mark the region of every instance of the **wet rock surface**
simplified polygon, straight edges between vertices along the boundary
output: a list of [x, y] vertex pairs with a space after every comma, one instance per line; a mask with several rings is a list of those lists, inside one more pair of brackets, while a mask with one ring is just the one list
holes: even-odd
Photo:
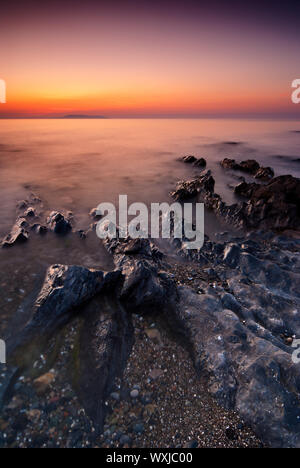
[[47, 224], [48, 224], [50, 229], [57, 234], [66, 234], [72, 230], [72, 226], [70, 222], [63, 214], [59, 212], [54, 211], [52, 212], [51, 212], [47, 220]]
[[12, 247], [14, 245], [18, 243], [22, 243], [27, 241], [29, 237], [29, 233], [28, 232], [23, 225], [22, 226], [24, 220], [18, 220], [14, 226], [13, 227], [10, 234], [7, 235], [2, 242], [1, 246], [4, 248]]
[[[232, 225], [257, 229], [239, 237], [223, 232], [215, 242], [206, 238], [202, 250], [186, 250], [185, 242], [170, 240], [175, 257], [165, 255], [148, 239], [118, 238], [104, 241], [105, 249], [113, 257], [115, 271], [107, 272], [71, 265], [53, 265], [48, 269], [43, 286], [34, 304], [29, 322], [21, 332], [8, 341], [8, 367], [1, 372], [0, 403], [3, 409], [0, 418], [0, 446], [132, 446], [136, 447], [259, 446], [261, 441], [269, 447], [300, 447], [300, 367], [292, 361], [293, 340], [300, 336], [299, 293], [300, 267], [299, 240], [273, 233], [269, 229], [297, 229], [299, 218], [299, 180], [289, 176], [281, 176], [264, 185], [243, 182], [239, 189], [239, 196], [249, 199], [228, 207], [214, 191], [215, 180], [209, 171], [188, 181], [179, 182], [172, 196], [179, 201], [195, 197]], [[39, 208], [31, 202], [19, 205], [19, 228], [28, 229], [28, 220], [21, 215], [30, 205], [35, 207], [38, 221], [43, 221]], [[69, 222], [55, 213], [50, 214], [48, 226], [55, 231], [56, 223]], [[258, 231], [259, 226], [269, 230]]]
[[207, 163], [206, 164], [206, 160], [203, 157], [199, 158], [193, 155], [188, 155], [181, 158], [182, 162], [189, 164], [191, 164], [196, 167], [203, 168], [205, 168]]
[[238, 163], [235, 159], [225, 158], [220, 163], [223, 168], [228, 170], [233, 170], [243, 172], [251, 175], [258, 179], [263, 181], [267, 181], [271, 179], [274, 175], [274, 170], [269, 167], [260, 167], [259, 163], [255, 160], [248, 160]]
[[198, 200], [204, 202], [206, 207], [214, 212], [221, 219], [234, 227], [242, 229], [260, 229], [271, 230], [300, 229], [300, 180], [290, 175], [276, 177], [266, 184], [248, 183], [244, 181], [239, 184], [235, 187], [235, 193], [247, 199], [247, 201], [241, 201], [229, 206], [222, 200], [221, 196], [214, 192], [215, 181], [209, 170], [206, 174], [199, 176], [187, 181], [182, 181], [177, 184], [176, 190], [170, 194], [177, 201], [184, 201], [184, 200], [197, 197]]
[[188, 156], [184, 156], [182, 159], [183, 162], [189, 164], [193, 163], [197, 161], [197, 158], [195, 156], [191, 155], [186, 155]]
[[[300, 443], [300, 414], [299, 410], [300, 380], [300, 367], [292, 361], [292, 349], [290, 345], [300, 332], [300, 298], [298, 290], [300, 268], [299, 241], [291, 241], [287, 238], [267, 236], [263, 242], [263, 234], [253, 235], [246, 240], [242, 238], [230, 239], [231, 243], [206, 243], [201, 253], [195, 255], [194, 275], [189, 278], [189, 288], [183, 287], [179, 289], [180, 305], [173, 310], [176, 317], [170, 319], [170, 324], [189, 344], [197, 370], [206, 376], [209, 391], [224, 407], [234, 409], [254, 428], [257, 435], [269, 445], [277, 447], [292, 446], [297, 447]], [[206, 268], [199, 274], [196, 267], [198, 260], [201, 264], [204, 255], [210, 268]], [[184, 257], [187, 252], [181, 249], [181, 253]]]
[[274, 176], [274, 170], [270, 167], [260, 167], [256, 173], [255, 176], [256, 179], [259, 179], [263, 181], [267, 181], [273, 178]]
[[39, 342], [48, 338], [74, 315], [80, 306], [82, 306], [103, 290], [112, 286], [120, 276], [119, 272], [104, 273], [101, 271], [94, 271], [78, 266], [53, 265], [48, 269], [43, 286], [34, 306], [32, 318], [23, 331], [18, 337], [14, 337], [9, 345], [11, 352], [21, 352], [18, 350], [27, 344]]
[[106, 239], [104, 244], [109, 253], [113, 254], [115, 264], [117, 269], [121, 271], [124, 278], [124, 281], [119, 292], [119, 296], [126, 306], [130, 309], [144, 313], [156, 307], [165, 307], [176, 295], [176, 289], [173, 281], [162, 269], [162, 255], [155, 245], [150, 242], [146, 239]]

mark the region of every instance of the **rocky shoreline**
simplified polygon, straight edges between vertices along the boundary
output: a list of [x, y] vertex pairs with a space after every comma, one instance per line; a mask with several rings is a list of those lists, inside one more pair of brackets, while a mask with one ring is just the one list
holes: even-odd
[[[215, 241], [207, 239], [201, 251], [186, 250], [184, 242], [174, 239], [170, 245], [179, 263], [148, 240], [118, 239], [104, 241], [104, 246], [113, 259], [115, 270], [107, 272], [77, 266], [55, 265], [49, 266], [43, 286], [32, 310], [31, 319], [24, 329], [8, 341], [8, 367], [0, 373], [0, 445], [43, 446], [76, 446], [73, 436], [68, 435], [74, 421], [80, 446], [208, 446], [253, 446], [300, 447], [300, 366], [292, 361], [293, 340], [300, 337], [299, 303], [300, 258], [299, 254], [300, 202], [300, 181], [291, 176], [274, 177], [271, 168], [261, 168], [252, 161], [237, 163], [231, 159], [221, 163], [225, 169], [244, 172], [261, 180], [261, 184], [241, 180], [234, 191], [242, 199], [230, 207], [214, 192], [215, 182], [210, 171], [202, 172], [191, 180], [179, 182], [171, 197], [179, 201], [190, 199], [201, 201], [228, 225], [248, 231], [235, 236], [225, 232]], [[95, 227], [95, 213], [91, 211], [92, 225], [85, 231], [74, 231], [72, 213], [44, 213], [42, 201], [34, 195], [18, 204], [18, 219], [10, 234], [3, 240], [2, 247], [6, 248], [51, 231], [56, 235], [77, 235], [83, 241]], [[53, 430], [45, 408], [54, 403], [59, 429]], [[201, 170], [206, 167], [207, 161], [189, 156], [183, 161]], [[176, 398], [171, 402], [170, 386], [173, 379]], [[175, 376], [181, 365], [185, 373]], [[143, 368], [148, 356], [151, 366]], [[65, 375], [67, 383], [58, 383]], [[71, 406], [77, 415], [72, 419]], [[84, 424], [78, 416], [78, 412], [83, 415]], [[182, 401], [187, 405], [183, 412]], [[40, 424], [39, 435], [35, 429]]]

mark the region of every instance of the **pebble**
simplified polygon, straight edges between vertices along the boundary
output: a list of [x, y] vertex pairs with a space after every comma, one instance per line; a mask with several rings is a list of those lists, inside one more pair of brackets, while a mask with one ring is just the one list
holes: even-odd
[[135, 389], [131, 391], [130, 394], [131, 398], [137, 398], [139, 395], [139, 391], [136, 389]]
[[144, 432], [144, 425], [140, 423], [138, 423], [133, 426], [133, 431], [138, 434], [140, 434]]
[[116, 401], [119, 401], [120, 399], [120, 394], [118, 392], [115, 392], [111, 393], [111, 398]]
[[124, 434], [120, 437], [119, 441], [121, 445], [130, 445], [131, 443], [131, 438], [127, 435]]

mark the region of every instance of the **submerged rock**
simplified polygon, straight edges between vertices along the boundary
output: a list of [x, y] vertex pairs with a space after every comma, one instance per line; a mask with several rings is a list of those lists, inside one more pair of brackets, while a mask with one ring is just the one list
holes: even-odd
[[72, 230], [72, 227], [70, 221], [64, 217], [65, 216], [61, 213], [56, 211], [52, 211], [54, 212], [51, 212], [47, 220], [47, 223], [52, 231], [58, 234], [66, 234]]
[[254, 160], [249, 160], [243, 161], [240, 163], [238, 163], [233, 159], [226, 158], [220, 162], [221, 166], [225, 169], [228, 169], [237, 170], [248, 173], [253, 175], [258, 171], [260, 167], [258, 163]]
[[198, 160], [197, 159], [195, 156], [191, 155], [186, 155], [188, 156], [184, 156], [182, 159], [183, 162], [186, 163], [194, 163]]
[[94, 208], [89, 212], [89, 216], [96, 220], [100, 219], [102, 215], [103, 214], [100, 214], [98, 210], [96, 209], [98, 208]]
[[192, 155], [183, 156], [181, 160], [185, 163], [192, 164], [196, 167], [202, 167], [203, 169], [206, 165], [206, 160], [203, 158], [197, 158], [196, 156]]
[[241, 202], [231, 205], [227, 205], [218, 194], [214, 193], [214, 186], [215, 182], [209, 170], [207, 173], [188, 181], [182, 181], [177, 184], [176, 190], [170, 194], [175, 200], [182, 201], [192, 197], [196, 197], [205, 203], [206, 208], [213, 210], [217, 216], [233, 226], [239, 228], [274, 230], [300, 229], [300, 180], [289, 175], [277, 177], [266, 184], [248, 183], [244, 181], [239, 184], [235, 187], [235, 193], [248, 199], [247, 203]]
[[255, 177], [257, 179], [259, 179], [263, 181], [267, 181], [273, 178], [274, 176], [274, 170], [270, 167], [260, 167], [260, 169], [256, 172]]
[[202, 168], [206, 167], [206, 163], [207, 164], [205, 159], [204, 158], [200, 158], [196, 160], [193, 165], [196, 167], [202, 167]]
[[34, 217], [36, 216], [36, 212], [34, 208], [32, 207], [28, 207], [24, 213], [24, 216], [27, 217]]
[[270, 180], [274, 175], [274, 171], [272, 168], [268, 167], [265, 168], [260, 166], [258, 162], [254, 160], [249, 160], [243, 161], [240, 163], [238, 163], [233, 159], [226, 158], [220, 162], [221, 166], [225, 169], [237, 170], [243, 172], [253, 175], [255, 178], [260, 179], [264, 181]]
[[260, 167], [260, 166], [258, 162], [254, 160], [245, 160], [247, 161], [243, 161], [239, 164], [239, 168], [238, 168], [240, 171], [248, 173], [253, 175], [256, 174]]
[[46, 234], [48, 230], [46, 226], [45, 226], [37, 223], [31, 226], [31, 230], [35, 231], [37, 234], [42, 235]]
[[211, 175], [211, 171], [207, 171], [206, 175], [196, 177], [196, 178], [186, 181], [179, 181], [174, 192], [171, 192], [171, 196], [177, 201], [183, 201], [192, 198], [196, 197], [199, 192], [203, 190], [212, 193], [214, 189], [215, 181]]
[[220, 162], [221, 166], [225, 169], [231, 169], [236, 170], [240, 167], [239, 166], [234, 159], [233, 159], [226, 158]]
[[19, 218], [13, 227], [10, 234], [7, 235], [4, 239], [1, 244], [2, 248], [7, 248], [19, 243], [23, 243], [27, 241], [29, 237], [28, 231], [24, 228], [28, 225], [25, 219], [21, 218]]

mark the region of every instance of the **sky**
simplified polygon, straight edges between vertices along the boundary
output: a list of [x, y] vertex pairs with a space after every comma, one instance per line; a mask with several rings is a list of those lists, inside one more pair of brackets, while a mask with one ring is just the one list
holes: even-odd
[[59, 117], [71, 114], [100, 115], [111, 117], [186, 117], [209, 116], [300, 116], [300, 107], [291, 102], [291, 82], [300, 76], [300, 2], [288, 1], [203, 1], [193, 2], [188, 0], [168, 2], [132, 1], [49, 1], [40, 2], [28, 1], [16, 2], [12, 1], [0, 6], [0, 79], [5, 80], [7, 88], [7, 103], [0, 105], [0, 117]]

